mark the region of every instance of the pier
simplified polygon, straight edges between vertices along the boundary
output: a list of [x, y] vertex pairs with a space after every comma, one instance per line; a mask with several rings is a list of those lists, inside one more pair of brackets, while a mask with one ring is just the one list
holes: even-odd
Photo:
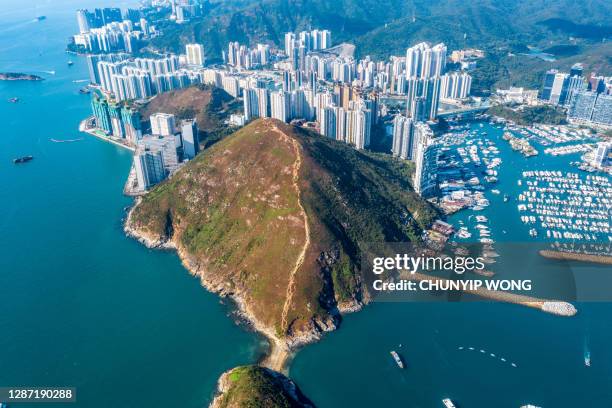
[[608, 265], [612, 265], [612, 256], [606, 255], [590, 254], [570, 252], [563, 251], [545, 250], [540, 250], [539, 253], [541, 256], [549, 259], [566, 260], [571, 260], [575, 261], [596, 263], [601, 264]]

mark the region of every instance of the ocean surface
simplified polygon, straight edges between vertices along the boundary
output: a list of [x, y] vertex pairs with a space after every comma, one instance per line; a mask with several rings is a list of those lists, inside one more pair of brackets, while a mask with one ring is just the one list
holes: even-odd
[[[461, 408], [518, 408], [527, 403], [546, 408], [610, 406], [612, 374], [612, 333], [611, 304], [601, 302], [577, 303], [578, 314], [573, 318], [558, 317], [517, 305], [479, 301], [475, 302], [447, 303], [439, 302], [377, 303], [370, 305], [362, 312], [346, 316], [340, 330], [298, 353], [289, 372], [305, 393], [321, 406], [398, 407], [442, 407], [441, 399], [449, 397]], [[561, 157], [544, 156], [539, 145], [540, 156], [526, 159], [502, 140], [503, 128], [472, 122], [469, 130], [495, 142], [503, 162], [498, 169], [500, 181], [491, 188], [500, 190], [500, 194], [486, 193], [491, 205], [482, 211], [462, 210], [449, 218], [453, 224], [471, 226], [472, 240], [478, 237], [473, 220], [474, 215], [486, 215], [496, 250], [502, 255], [493, 267], [499, 279], [535, 277], [539, 271], [529, 264], [533, 251], [518, 260], [503, 254], [516, 253], [516, 248], [530, 249], [525, 245], [545, 238], [531, 238], [528, 232], [531, 227], [521, 223], [516, 196], [525, 189], [516, 185], [523, 170], [558, 170], [586, 174], [566, 164], [579, 159], [579, 154]], [[571, 264], [563, 265], [565, 273], [568, 266], [577, 277], [597, 273], [598, 283], [608, 277], [608, 283], [600, 285], [600, 291], [610, 291], [609, 268]], [[406, 370], [399, 370], [389, 354], [390, 349], [398, 351], [406, 361]], [[592, 366], [588, 368], [584, 365], [585, 348], [591, 351]], [[502, 201], [504, 193], [511, 197], [509, 202]]]
[[[0, 82], [0, 200], [2, 204], [0, 214], [0, 386], [71, 386], [77, 388], [77, 403], [69, 406], [89, 407], [204, 407], [211, 399], [219, 374], [233, 366], [254, 362], [261, 353], [261, 338], [234, 323], [229, 306], [221, 304], [218, 297], [204, 290], [197, 279], [190, 276], [174, 253], [149, 250], [123, 234], [122, 220], [131, 201], [121, 193], [132, 159], [129, 151], [78, 132], [78, 122], [90, 113], [89, 96], [79, 94], [78, 89], [86, 84], [73, 82], [88, 78], [86, 60], [64, 53], [66, 38], [77, 29], [74, 11], [81, 6], [112, 3], [57, 0], [41, 2], [3, 0], [0, 12], [0, 70], [32, 73], [45, 77], [43, 82]], [[14, 166], [12, 158], [33, 154], [34, 161]], [[73, 143], [53, 143], [50, 139], [80, 139]], [[36, 15], [47, 15], [46, 21], [34, 22]], [[6, 101], [12, 97], [19, 97], [21, 102], [14, 104]], [[74, 60], [74, 67], [66, 66], [69, 59]]]
[[[76, 386], [78, 407], [203, 407], [210, 401], [219, 374], [233, 366], [256, 362], [262, 350], [262, 338], [235, 323], [231, 307], [205, 291], [185, 270], [174, 253], [148, 250], [122, 233], [122, 220], [131, 201], [121, 194], [132, 156], [128, 151], [78, 132], [78, 122], [90, 113], [89, 96], [77, 93], [88, 73], [84, 59], [64, 53], [66, 38], [77, 30], [74, 12], [78, 7], [125, 6], [126, 2], [4, 0], [0, 12], [0, 71], [26, 72], [43, 76], [44, 82], [0, 82], [0, 249], [0, 386]], [[546, 408], [610, 406], [612, 374], [612, 306], [599, 303], [579, 305], [576, 318], [559, 318], [516, 305], [480, 303], [377, 303], [345, 318], [340, 329], [296, 354], [289, 375], [319, 407], [442, 407], [441, 398], [451, 397], [460, 408], [516, 407], [529, 402]], [[519, 221], [516, 205], [508, 206], [490, 196], [492, 204], [483, 213], [490, 218], [493, 237], [521, 241], [528, 231]], [[500, 170], [500, 189], [511, 194], [515, 178], [525, 159], [498, 143], [504, 162]], [[400, 372], [388, 353], [397, 349], [408, 365]], [[582, 360], [586, 342], [592, 353], [593, 367], [586, 368]], [[15, 166], [12, 158], [30, 154], [36, 157], [31, 163]], [[73, 143], [54, 143], [50, 139], [82, 139]], [[46, 21], [34, 22], [37, 15], [47, 15]], [[21, 98], [17, 105], [6, 101], [11, 97]], [[546, 167], [546, 163], [533, 160], [531, 164]], [[460, 213], [457, 220], [470, 214]]]

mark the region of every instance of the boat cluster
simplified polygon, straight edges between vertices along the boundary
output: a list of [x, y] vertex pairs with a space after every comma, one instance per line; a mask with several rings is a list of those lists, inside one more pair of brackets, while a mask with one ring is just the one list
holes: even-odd
[[524, 171], [521, 185], [526, 188], [518, 197], [518, 209], [521, 214], [521, 222], [535, 227], [530, 230], [530, 235], [536, 236], [538, 231], [545, 233], [546, 238], [574, 241], [612, 242], [612, 238], [610, 225], [612, 212], [612, 183], [608, 177], [589, 174], [585, 176], [576, 173], [556, 171]]
[[521, 134], [530, 137], [535, 140], [541, 145], [546, 146], [552, 144], [566, 143], [570, 142], [583, 141], [590, 138], [592, 136], [589, 130], [573, 126], [555, 126], [537, 124], [526, 129], [520, 129]]
[[553, 156], [558, 156], [579, 153], [590, 152], [593, 148], [588, 144], [578, 144], [574, 145], [567, 145], [548, 148], [544, 149], [544, 154], [549, 154]]
[[502, 162], [499, 156], [499, 151], [493, 141], [487, 137], [486, 133], [478, 129], [444, 135], [439, 141], [442, 145], [437, 165], [437, 172], [440, 194], [440, 206], [449, 214], [468, 207], [478, 211], [483, 209], [489, 205], [489, 201], [485, 198], [484, 191], [487, 186], [497, 182], [498, 168]]

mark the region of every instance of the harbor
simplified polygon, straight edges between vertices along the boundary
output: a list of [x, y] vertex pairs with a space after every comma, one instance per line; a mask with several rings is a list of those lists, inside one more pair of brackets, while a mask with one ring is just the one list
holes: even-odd
[[[587, 130], [565, 126], [561, 127], [536, 126], [528, 128], [483, 121], [457, 126], [439, 139], [440, 155], [438, 161], [439, 205], [447, 214], [456, 231], [454, 242], [477, 242], [489, 246], [489, 252], [494, 253], [494, 241], [511, 242], [552, 242], [557, 250], [568, 249], [610, 255], [612, 248], [612, 238], [610, 224], [612, 209], [612, 185], [610, 176], [603, 172], [592, 172], [576, 170], [570, 165], [582, 154], [595, 148], [597, 139]], [[529, 142], [532, 149], [541, 149], [546, 145], [548, 150], [535, 162], [524, 149], [515, 146], [526, 146], [523, 141]], [[515, 143], [514, 147], [506, 143], [510, 133]]]

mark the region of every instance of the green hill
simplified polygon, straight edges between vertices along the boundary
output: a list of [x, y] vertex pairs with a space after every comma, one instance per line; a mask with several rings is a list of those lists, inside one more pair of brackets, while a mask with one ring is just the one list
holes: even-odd
[[211, 405], [211, 408], [301, 408], [313, 407], [312, 403], [303, 395], [294, 383], [282, 374], [268, 369], [256, 366], [241, 366], [233, 369], [223, 374], [219, 381], [219, 393]]
[[362, 287], [360, 249], [365, 242], [418, 241], [421, 229], [428, 225], [436, 215], [435, 210], [412, 191], [409, 180], [410, 169], [404, 163], [386, 156], [358, 151], [347, 145], [271, 119], [256, 121], [210, 147], [165, 182], [155, 187], [134, 208], [128, 220], [128, 229], [153, 245], [169, 243], [176, 247], [189, 270], [201, 277], [203, 283], [213, 291], [232, 296], [259, 329], [270, 337], [293, 345], [317, 339], [321, 332], [335, 328], [339, 318], [337, 311], [357, 307], [368, 300], [367, 290]]
[[143, 120], [147, 120], [153, 114], [159, 112], [174, 114], [179, 119], [187, 119], [196, 118], [200, 134], [200, 140], [204, 147], [215, 142], [228, 133], [228, 129], [223, 122], [229, 115], [242, 109], [242, 104], [220, 88], [200, 84], [185, 88], [159, 94], [144, 105], [138, 106]]

